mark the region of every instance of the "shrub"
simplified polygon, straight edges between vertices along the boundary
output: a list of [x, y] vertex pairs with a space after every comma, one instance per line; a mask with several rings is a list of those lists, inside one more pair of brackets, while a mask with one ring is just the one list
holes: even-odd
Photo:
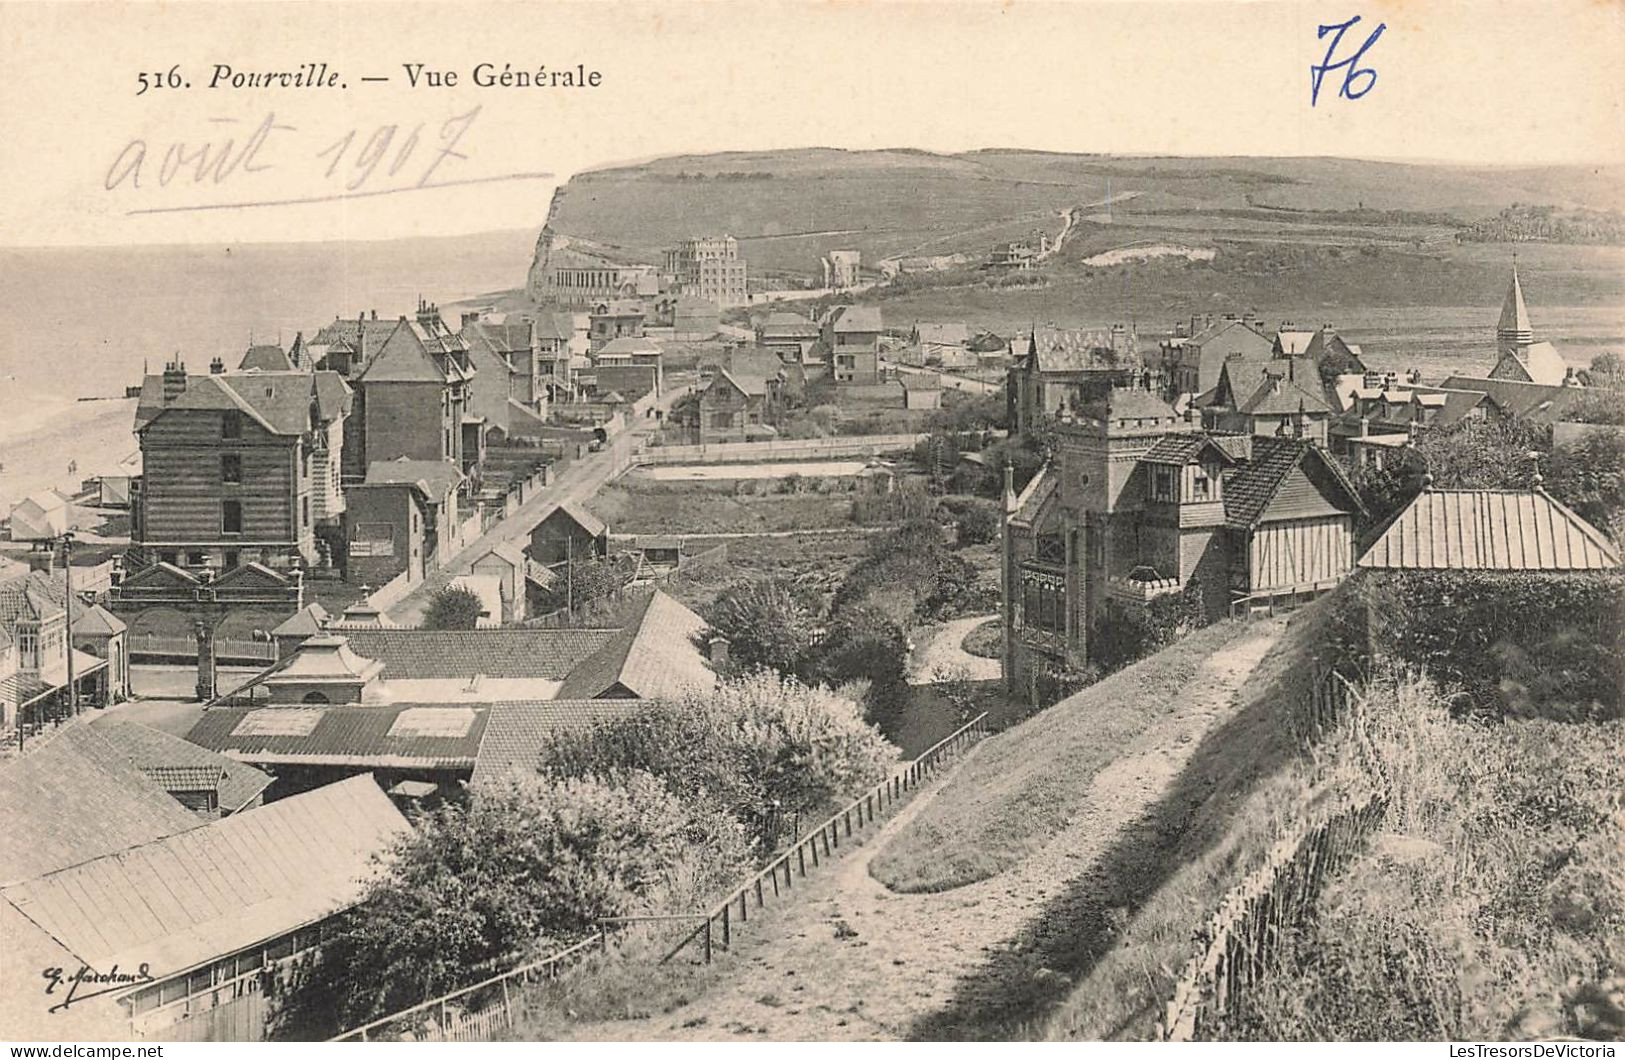
[[1206, 624], [1204, 599], [1200, 584], [1193, 583], [1181, 593], [1158, 597], [1143, 607], [1124, 604], [1109, 598], [1100, 616], [1091, 628], [1089, 636], [1090, 658], [1099, 671], [1110, 673], [1162, 649], [1179, 637]]
[[652, 773], [686, 801], [712, 803], [733, 818], [762, 848], [772, 848], [793, 814], [810, 814], [826, 808], [836, 799], [883, 777], [896, 757], [896, 750], [863, 719], [858, 703], [839, 693], [769, 673], [757, 673], [669, 703], [657, 703], [586, 730], [561, 734], [544, 749], [539, 768], [546, 776], [563, 777], [586, 775], [607, 768]]
[[597, 918], [663, 909], [676, 886], [711, 888], [746, 865], [746, 850], [735, 825], [685, 803], [647, 772], [625, 771], [608, 780], [580, 777], [529, 780], [504, 790], [477, 793], [469, 806], [448, 805], [424, 815], [395, 848], [361, 904], [338, 919], [337, 929], [314, 955], [297, 963], [277, 985], [273, 1025], [275, 1036], [307, 1039], [327, 1035], [466, 984], [504, 958], [549, 951], [595, 930]]
[[730, 663], [742, 670], [765, 668], [787, 674], [798, 673], [814, 637], [814, 613], [789, 583], [780, 579], [735, 582], [720, 593], [708, 613], [712, 628], [730, 640]]
[[960, 514], [957, 525], [957, 542], [960, 547], [983, 544], [997, 540], [1001, 526], [1001, 520], [997, 511], [991, 507], [979, 505], [969, 508]]
[[433, 595], [423, 621], [424, 628], [435, 630], [475, 630], [479, 618], [484, 614], [484, 604], [475, 592], [465, 586], [452, 585], [442, 588]]
[[871, 704], [890, 702], [906, 692], [904, 669], [909, 649], [907, 633], [902, 624], [878, 607], [865, 604], [852, 604], [838, 610], [814, 653], [810, 669], [819, 679], [834, 684], [852, 681], [869, 681]]

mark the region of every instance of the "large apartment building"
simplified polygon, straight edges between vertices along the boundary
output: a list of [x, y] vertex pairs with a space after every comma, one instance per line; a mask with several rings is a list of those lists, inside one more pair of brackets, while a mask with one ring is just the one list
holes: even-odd
[[720, 237], [705, 237], [686, 240], [665, 252], [665, 271], [671, 278], [672, 289], [679, 295], [702, 299], [723, 308], [747, 304], [749, 299], [747, 287], [747, 263], [739, 254], [737, 240], [728, 234]]

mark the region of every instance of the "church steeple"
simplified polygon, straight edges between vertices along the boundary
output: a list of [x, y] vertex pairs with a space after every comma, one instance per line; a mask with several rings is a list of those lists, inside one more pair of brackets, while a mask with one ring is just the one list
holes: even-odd
[[1514, 258], [1511, 281], [1502, 309], [1497, 329], [1497, 342], [1502, 352], [1511, 352], [1534, 343], [1534, 336]]

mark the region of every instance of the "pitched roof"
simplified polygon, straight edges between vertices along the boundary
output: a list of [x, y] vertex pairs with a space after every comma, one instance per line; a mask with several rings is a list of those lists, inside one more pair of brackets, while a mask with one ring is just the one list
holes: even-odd
[[0, 581], [0, 628], [12, 628], [18, 620], [36, 621], [50, 618], [64, 611], [66, 600], [62, 582], [41, 571], [29, 570], [15, 574]]
[[1506, 379], [1529, 382], [1549, 386], [1561, 386], [1569, 373], [1570, 367], [1555, 347], [1549, 342], [1536, 342], [1505, 350], [1488, 377], [1492, 379]]
[[1550, 571], [1611, 570], [1620, 567], [1620, 551], [1602, 532], [1541, 490], [1494, 490], [1424, 489], [1401, 511], [1357, 563], [1367, 569]]
[[1090, 403], [1086, 408], [1090, 415], [1110, 421], [1154, 419], [1174, 419], [1177, 415], [1167, 403], [1149, 391], [1133, 387], [1114, 387], [1103, 401]]
[[293, 362], [280, 345], [268, 344], [250, 345], [238, 365], [238, 370], [279, 371], [290, 371], [295, 369]]
[[1304, 354], [1319, 332], [1306, 330], [1281, 330], [1276, 333], [1276, 345], [1283, 355], [1292, 356]]
[[1196, 462], [1205, 451], [1215, 452], [1224, 464], [1235, 464], [1234, 456], [1210, 436], [1204, 433], [1167, 434], [1160, 439], [1140, 458], [1144, 461], [1167, 464], [1184, 465]]
[[374, 627], [345, 630], [350, 648], [361, 656], [383, 663], [383, 680], [468, 678], [476, 674], [495, 679], [528, 679], [560, 680], [615, 635], [615, 631], [595, 629], [513, 628], [447, 631]]
[[57, 871], [51, 875], [4, 887], [4, 898], [91, 967], [146, 965], [155, 977], [170, 975], [319, 921], [358, 902], [375, 868], [374, 860], [410, 831], [407, 823], [370, 776], [359, 776]]
[[706, 388], [707, 392], [720, 381], [724, 381], [741, 393], [750, 396], [764, 396], [768, 390], [768, 376], [746, 370], [735, 373], [725, 369], [719, 369], [711, 384]]
[[167, 791], [182, 790], [167, 783], [158, 775], [160, 771], [180, 769], [202, 770], [214, 778], [207, 786], [217, 790], [220, 808], [227, 813], [236, 812], [260, 795], [272, 782], [273, 778], [257, 769], [160, 730], [113, 716], [103, 716], [92, 721], [89, 726], [90, 731], [105, 739], [107, 744]]
[[969, 343], [970, 335], [968, 325], [962, 322], [942, 323], [919, 322], [914, 327], [916, 341], [922, 344], [963, 345]]
[[1053, 464], [1046, 462], [1028, 483], [1016, 499], [1014, 511], [1010, 513], [1009, 521], [1014, 524], [1033, 526], [1037, 524], [1046, 503], [1055, 493], [1058, 487], [1059, 474], [1053, 471]]
[[589, 536], [595, 538], [607, 533], [608, 527], [603, 521], [583, 506], [573, 501], [564, 500], [541, 521], [545, 523], [560, 515], [573, 521]]
[[136, 427], [139, 431], [170, 410], [201, 411], [241, 411], [269, 432], [281, 436], [300, 435], [310, 429], [313, 402], [323, 418], [335, 418], [348, 410], [347, 386], [335, 372], [255, 371], [188, 376], [185, 389], [167, 404], [162, 398], [163, 376], [147, 376], [137, 408]]
[[463, 482], [464, 476], [454, 464], [444, 461], [402, 459], [375, 462], [368, 465], [364, 485], [395, 484], [407, 484], [419, 486], [430, 501], [440, 503]]
[[670, 596], [656, 589], [645, 603], [641, 616], [578, 665], [565, 679], [556, 695], [556, 699], [594, 699], [619, 688], [636, 698], [672, 698], [689, 689], [714, 687], [716, 677], [695, 641], [709, 628], [704, 619]]
[[1307, 462], [1314, 462], [1336, 487], [1343, 491], [1352, 511], [1364, 511], [1355, 488], [1337, 461], [1328, 457], [1324, 450], [1308, 440], [1257, 436], [1251, 439], [1251, 456], [1224, 479], [1224, 502], [1226, 525], [1234, 529], [1249, 530], [1258, 524], [1272, 500], [1294, 470]]
[[942, 390], [941, 376], [937, 373], [931, 372], [909, 372], [907, 373], [900, 373], [898, 382], [906, 390]]
[[112, 636], [127, 630], [127, 625], [98, 603], [74, 614], [73, 631], [75, 635], [102, 636]]
[[[375, 351], [369, 348], [366, 362], [353, 376], [367, 384], [395, 382], [432, 382], [445, 383], [452, 373], [449, 365], [436, 360], [424, 331], [402, 316]], [[369, 320], [368, 339], [372, 338]]]
[[1542, 422], [1551, 422], [1561, 419], [1572, 406], [1582, 401], [1588, 388], [1557, 386], [1507, 379], [1493, 379], [1458, 375], [1449, 377], [1440, 385], [1441, 389], [1477, 391], [1485, 394], [1507, 415]]
[[0, 767], [0, 883], [29, 879], [88, 860], [198, 827], [201, 821], [94, 733], [63, 739], [84, 726], [76, 726]]
[[880, 308], [876, 306], [845, 305], [834, 307], [831, 311], [831, 326], [834, 333], [858, 333], [879, 332], [884, 330], [882, 314]]
[[1318, 389], [1307, 389], [1295, 379], [1267, 373], [1252, 392], [1238, 404], [1237, 411], [1248, 415], [1286, 415], [1298, 412], [1328, 414], [1332, 409]]
[[324, 624], [329, 618], [328, 612], [318, 603], [312, 602], [286, 619], [271, 631], [273, 637], [298, 636], [311, 637], [323, 632]]
[[484, 731], [489, 707], [485, 704], [398, 704], [394, 705], [276, 706], [254, 708], [212, 707], [205, 710], [186, 738], [193, 743], [243, 761], [256, 763], [336, 766], [352, 768], [424, 768], [471, 769]]
[[651, 339], [628, 336], [624, 336], [612, 340], [601, 347], [597, 352], [598, 357], [607, 354], [635, 354], [660, 353], [662, 349], [659, 343]]
[[1107, 371], [1141, 368], [1141, 358], [1132, 350], [1117, 351], [1111, 347], [1109, 335], [1074, 329], [1041, 328], [1035, 330], [1029, 344], [1036, 352], [1036, 361], [1031, 366], [1043, 372]]
[[642, 701], [598, 699], [506, 702], [492, 704], [470, 783], [474, 786], [488, 785], [533, 772], [542, 747], [558, 732], [587, 729], [603, 721], [623, 717], [647, 705]]

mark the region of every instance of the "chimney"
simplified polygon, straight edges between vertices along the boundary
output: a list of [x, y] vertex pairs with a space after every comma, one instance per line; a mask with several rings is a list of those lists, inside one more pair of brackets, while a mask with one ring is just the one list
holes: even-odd
[[1006, 462], [1003, 471], [1003, 497], [1005, 514], [1012, 514], [1016, 510], [1017, 500], [1013, 483], [1013, 466]]
[[371, 319], [375, 322], [378, 318], [376, 309], [375, 308], [371, 310]]
[[222, 358], [217, 355], [211, 360], [209, 368], [210, 374], [216, 375], [225, 373], [225, 365]]
[[480, 318], [479, 312], [475, 311], [464, 311], [461, 315], [461, 327], [466, 330], [471, 325], [477, 323]]
[[716, 635], [709, 638], [707, 648], [709, 661], [715, 666], [722, 666], [729, 663], [730, 641], [726, 636]]
[[1362, 415], [1359, 420], [1359, 437], [1363, 438], [1369, 436], [1370, 418], [1366, 415]]
[[184, 393], [187, 387], [187, 378], [184, 363], [178, 359], [166, 363], [163, 374], [163, 386], [162, 391], [163, 401], [166, 405], [171, 403]]

